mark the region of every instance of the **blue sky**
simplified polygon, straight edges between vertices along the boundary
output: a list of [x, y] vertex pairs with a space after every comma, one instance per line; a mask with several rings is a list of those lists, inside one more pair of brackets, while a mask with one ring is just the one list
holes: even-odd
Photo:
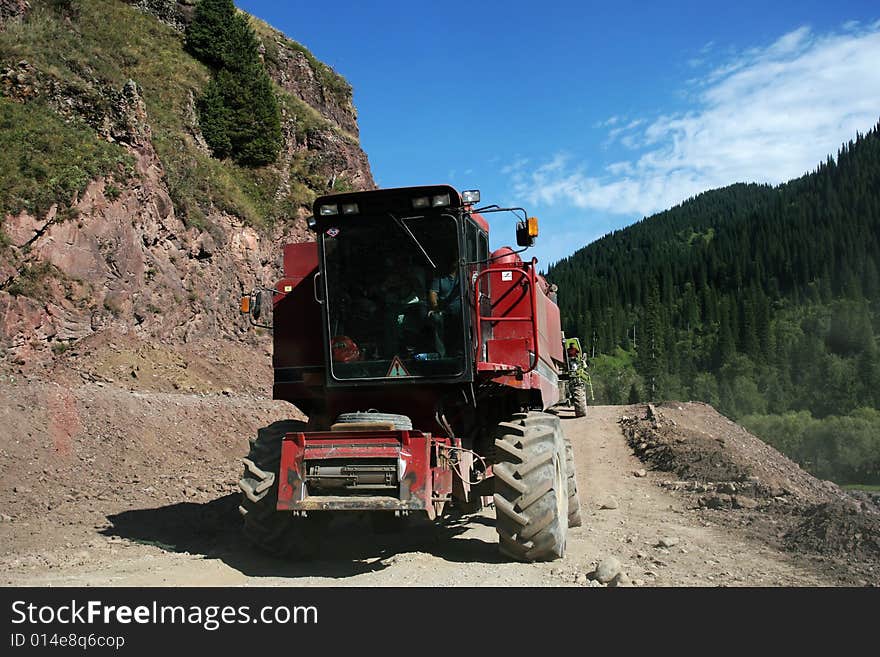
[[[880, 120], [880, 6], [876, 1], [708, 2], [386, 2], [282, 3], [263, 0], [238, 0], [237, 4], [303, 44], [353, 84], [362, 142], [380, 187], [449, 183], [459, 189], [480, 188], [483, 202], [522, 206], [541, 220], [541, 235], [533, 252], [544, 266], [568, 255], [598, 237], [709, 189], [741, 181], [780, 183], [810, 170], [858, 131], [865, 132]], [[513, 242], [513, 218], [491, 217], [493, 247]]]

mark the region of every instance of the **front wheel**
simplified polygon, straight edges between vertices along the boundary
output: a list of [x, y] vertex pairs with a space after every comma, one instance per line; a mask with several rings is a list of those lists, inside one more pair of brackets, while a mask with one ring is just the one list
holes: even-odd
[[499, 437], [495, 439], [496, 461], [494, 466], [496, 523], [501, 553], [519, 561], [529, 562], [554, 560], [564, 555], [568, 522], [568, 481], [565, 445], [559, 418], [550, 414], [532, 411], [527, 413], [517, 413], [507, 422], [499, 423]]
[[584, 417], [587, 413], [587, 403], [586, 386], [581, 382], [579, 382], [573, 386], [572, 395], [572, 402], [574, 409], [575, 417]]
[[244, 520], [244, 533], [246, 538], [257, 547], [275, 556], [309, 557], [313, 555], [317, 548], [316, 524], [311, 518], [297, 517], [290, 512], [276, 510], [278, 490], [277, 474], [280, 467], [282, 441], [286, 433], [305, 431], [305, 423], [292, 420], [276, 422], [259, 430], [256, 437], [250, 440], [250, 449], [247, 457], [243, 459], [244, 473], [238, 484], [242, 494], [239, 510]]

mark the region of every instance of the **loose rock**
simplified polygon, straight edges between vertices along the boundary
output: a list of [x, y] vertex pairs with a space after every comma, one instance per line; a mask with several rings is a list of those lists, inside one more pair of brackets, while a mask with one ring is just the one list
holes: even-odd
[[760, 505], [757, 501], [752, 498], [741, 495], [733, 496], [733, 504], [736, 508], [743, 509], [755, 509]]
[[598, 580], [600, 583], [607, 584], [617, 576], [621, 572], [622, 566], [619, 560], [614, 557], [607, 557], [598, 563], [594, 575], [594, 579]]
[[600, 509], [607, 510], [613, 510], [619, 508], [619, 504], [615, 497], [610, 496], [600, 501]]
[[631, 582], [629, 576], [624, 572], [620, 572], [612, 579], [608, 586], [611, 587], [627, 587], [631, 586]]

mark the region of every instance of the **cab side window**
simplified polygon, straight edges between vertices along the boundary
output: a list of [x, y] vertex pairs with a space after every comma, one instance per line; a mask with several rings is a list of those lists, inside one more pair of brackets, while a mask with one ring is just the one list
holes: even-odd
[[475, 224], [468, 222], [465, 224], [466, 236], [466, 253], [465, 255], [468, 263], [472, 263], [479, 259], [478, 254], [477, 234], [478, 230]]

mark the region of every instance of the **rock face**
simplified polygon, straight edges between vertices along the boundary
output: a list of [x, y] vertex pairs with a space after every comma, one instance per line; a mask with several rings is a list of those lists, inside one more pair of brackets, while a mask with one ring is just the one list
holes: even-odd
[[32, 296], [0, 291], [0, 344], [18, 365], [35, 365], [52, 357], [51, 347], [107, 329], [149, 337], [186, 341], [202, 334], [237, 338], [248, 330], [236, 310], [237, 295], [260, 284], [271, 284], [280, 270], [280, 244], [307, 239], [304, 228], [297, 223], [280, 223], [270, 232], [260, 232], [232, 216], [223, 214], [212, 216], [213, 234], [186, 227], [176, 215], [162, 180], [163, 169], [150, 144], [134, 148], [142, 178], [138, 187], [125, 189], [111, 201], [104, 180], [92, 182], [75, 206], [78, 219], [58, 222], [52, 212], [40, 221], [25, 213], [5, 219], [4, 227], [15, 251], [28, 250], [21, 271], [32, 271], [44, 264], [41, 295]]
[[[103, 139], [122, 145], [132, 157], [136, 174], [126, 181], [96, 178], [63, 212], [55, 205], [41, 217], [25, 212], [3, 217], [0, 239], [0, 362], [19, 368], [42, 367], [73, 342], [107, 329], [148, 339], [187, 341], [199, 336], [249, 338], [254, 332], [237, 311], [237, 297], [259, 285], [272, 285], [280, 277], [282, 244], [312, 239], [305, 225], [306, 207], [266, 228], [257, 228], [218, 208], [208, 209], [202, 226], [187, 225], [175, 210], [162, 161], [154, 147], [147, 107], [136, 79], [116, 88], [98, 79], [85, 86], [72, 85], [23, 61], [0, 64], [0, 94], [23, 103], [38, 97], [63, 118], [85, 121]], [[273, 55], [279, 64], [266, 66], [278, 83], [312, 106], [325, 119], [305, 134], [297, 134], [295, 117], [282, 117], [286, 140], [276, 166], [280, 174], [276, 198], [290, 190], [292, 163], [306, 154], [311, 160], [315, 179], [323, 181], [314, 193], [326, 193], [340, 177], [356, 190], [375, 188], [367, 157], [357, 142], [357, 123], [349, 86], [337, 77], [332, 90], [321, 87], [329, 78], [325, 70], [279, 35]], [[143, 0], [128, 3], [181, 30], [191, 15], [192, 1]], [[0, 0], [0, 19], [22, 14], [29, 6], [21, 0]]]
[[315, 61], [282, 34], [274, 31], [263, 36], [263, 55], [269, 74], [280, 86], [305, 102], [346, 132], [357, 137], [359, 132], [356, 113], [352, 100], [352, 88], [340, 79], [335, 81], [330, 89], [322, 78], [329, 79], [331, 73], [326, 66]]
[[9, 20], [23, 16], [30, 8], [30, 3], [26, 0], [0, 0], [0, 28]]

